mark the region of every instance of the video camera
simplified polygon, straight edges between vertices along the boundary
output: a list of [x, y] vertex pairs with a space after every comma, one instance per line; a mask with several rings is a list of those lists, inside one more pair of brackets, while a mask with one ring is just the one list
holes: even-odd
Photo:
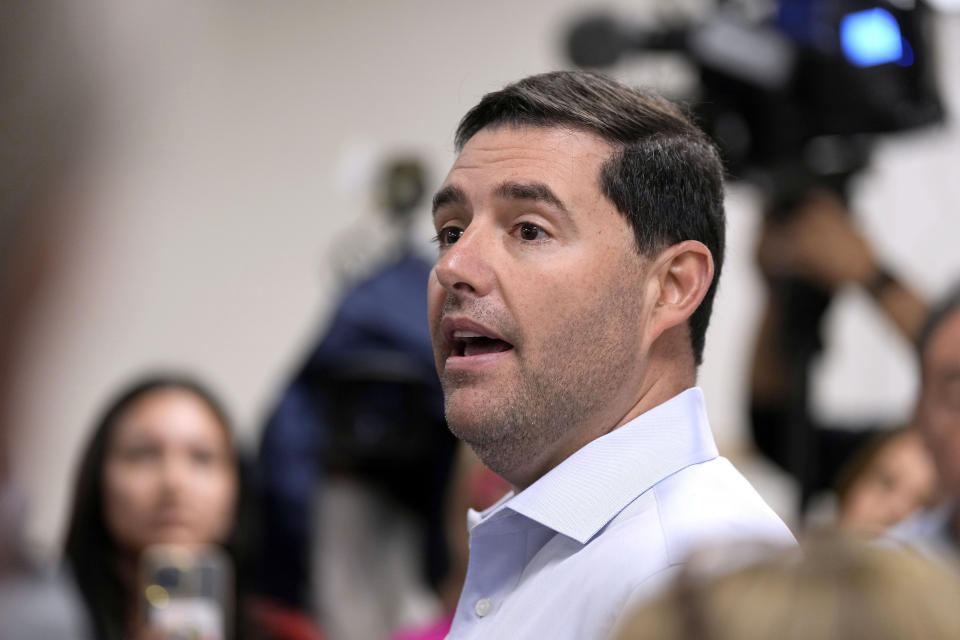
[[609, 68], [626, 52], [679, 51], [695, 64], [701, 85], [693, 107], [701, 125], [719, 146], [732, 179], [747, 178], [767, 187], [773, 202], [788, 206], [815, 184], [845, 179], [868, 164], [871, 140], [878, 134], [905, 131], [940, 121], [944, 115], [934, 80], [926, 5], [912, 0], [780, 0], [772, 14], [755, 20], [729, 2], [722, 2], [705, 21], [653, 30], [627, 26], [606, 15], [596, 15], [579, 20], [570, 30], [567, 41], [569, 57], [578, 67]]

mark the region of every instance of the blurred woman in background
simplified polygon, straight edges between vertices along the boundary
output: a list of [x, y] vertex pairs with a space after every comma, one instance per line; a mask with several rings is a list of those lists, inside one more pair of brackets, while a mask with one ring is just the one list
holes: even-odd
[[[81, 461], [65, 550], [66, 559], [87, 606], [98, 639], [111, 640], [142, 637], [145, 623], [139, 608], [140, 555], [153, 544], [221, 545], [233, 563], [237, 592], [244, 591], [244, 577], [249, 574], [243, 562], [247, 545], [242, 538], [249, 535], [249, 522], [241, 522], [241, 514], [246, 512], [240, 460], [226, 414], [214, 396], [196, 381], [180, 376], [157, 376], [140, 381], [124, 391], [110, 404], [94, 432]], [[252, 625], [233, 621], [232, 625], [245, 639]], [[241, 600], [235, 598], [237, 615], [245, 615]]]

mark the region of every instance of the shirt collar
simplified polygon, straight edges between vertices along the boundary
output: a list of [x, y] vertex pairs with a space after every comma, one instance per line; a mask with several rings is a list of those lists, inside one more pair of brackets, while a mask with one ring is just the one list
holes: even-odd
[[661, 480], [685, 467], [715, 458], [718, 454], [708, 423], [702, 391], [694, 386], [611, 432], [592, 441], [570, 456], [523, 491], [515, 495], [508, 494], [504, 499], [482, 513], [468, 513], [468, 523], [472, 527], [505, 510], [513, 511], [584, 544], [638, 496]]

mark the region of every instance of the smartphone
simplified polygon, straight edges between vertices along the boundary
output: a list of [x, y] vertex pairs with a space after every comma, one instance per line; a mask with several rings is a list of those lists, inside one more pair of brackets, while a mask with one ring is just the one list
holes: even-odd
[[222, 549], [210, 546], [157, 545], [146, 549], [141, 558], [141, 598], [144, 623], [165, 640], [227, 640], [231, 635], [232, 591], [233, 579], [231, 563]]

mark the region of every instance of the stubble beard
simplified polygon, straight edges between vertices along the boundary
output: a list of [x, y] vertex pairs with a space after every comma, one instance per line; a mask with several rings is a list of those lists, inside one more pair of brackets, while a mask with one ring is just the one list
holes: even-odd
[[482, 383], [470, 372], [446, 372], [442, 380], [446, 404], [446, 417], [451, 432], [470, 446], [487, 466], [510, 481], [525, 470], [543, 468], [559, 444], [597, 437], [587, 432], [598, 415], [608, 411], [610, 400], [620, 392], [626, 370], [636, 364], [638, 334], [628, 329], [638, 327], [639, 307], [625, 302], [628, 298], [609, 291], [579, 315], [559, 318], [553, 324], [555, 330], [543, 343], [542, 354], [534, 361], [525, 359], [521, 346], [515, 376], [496, 385], [496, 389], [482, 395], [482, 402], [461, 402], [456, 398], [459, 391], [470, 393], [472, 385]]

